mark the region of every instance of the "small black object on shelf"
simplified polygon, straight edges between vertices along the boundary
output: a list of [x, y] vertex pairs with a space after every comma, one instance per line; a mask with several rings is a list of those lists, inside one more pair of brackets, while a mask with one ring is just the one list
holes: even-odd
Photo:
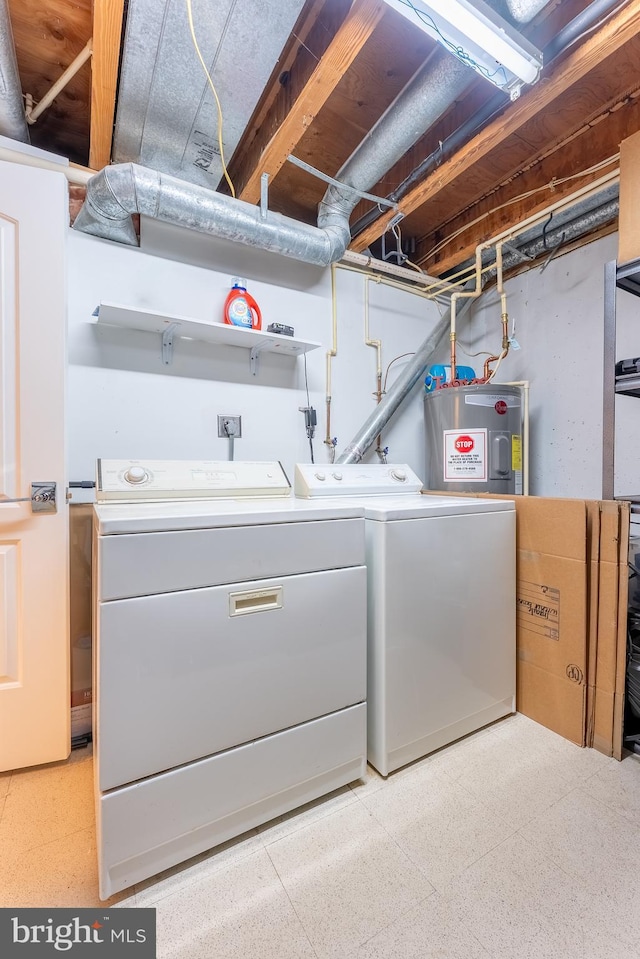
[[290, 326], [275, 322], [270, 324], [267, 328], [267, 332], [290, 336], [294, 336], [294, 328]]
[[615, 370], [616, 376], [620, 376], [640, 373], [640, 357], [631, 358], [620, 360], [616, 363]]

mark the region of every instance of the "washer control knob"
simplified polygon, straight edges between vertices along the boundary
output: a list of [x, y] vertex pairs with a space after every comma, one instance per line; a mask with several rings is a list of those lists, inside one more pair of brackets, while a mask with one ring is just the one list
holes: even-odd
[[343, 474], [339, 472], [334, 472], [332, 475], [335, 480], [340, 481], [342, 480], [343, 476]]
[[124, 478], [129, 484], [137, 485], [145, 481], [148, 477], [146, 470], [142, 467], [132, 466], [124, 473]]
[[399, 482], [405, 482], [407, 478], [405, 471], [397, 469], [392, 469], [390, 473], [391, 477], [395, 480]]
[[315, 474], [315, 478], [320, 481], [324, 481], [326, 480], [326, 476], [324, 473], [316, 472]]

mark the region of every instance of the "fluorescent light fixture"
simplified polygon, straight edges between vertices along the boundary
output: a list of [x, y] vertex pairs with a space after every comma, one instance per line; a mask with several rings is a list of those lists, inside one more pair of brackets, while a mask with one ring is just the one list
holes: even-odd
[[522, 85], [536, 82], [542, 67], [542, 53], [481, 0], [385, 0], [388, 4], [437, 40], [451, 53], [515, 99], [519, 96]]

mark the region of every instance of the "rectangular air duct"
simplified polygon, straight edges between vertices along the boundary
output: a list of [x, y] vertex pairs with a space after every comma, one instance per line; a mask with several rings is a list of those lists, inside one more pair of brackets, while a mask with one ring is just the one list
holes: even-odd
[[[215, 190], [223, 176], [219, 152], [217, 107], [191, 37], [185, 0], [130, 0], [123, 52], [114, 141], [114, 162], [136, 163]], [[303, 6], [305, 0], [218, 0], [214, 3], [192, 0], [193, 23], [198, 44], [215, 86], [223, 113], [223, 145], [227, 164], [235, 150]]]

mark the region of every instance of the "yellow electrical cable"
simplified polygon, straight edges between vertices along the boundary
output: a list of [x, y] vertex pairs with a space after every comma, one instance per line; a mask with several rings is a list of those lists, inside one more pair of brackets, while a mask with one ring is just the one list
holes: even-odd
[[190, 30], [193, 43], [197, 54], [207, 78], [217, 106], [218, 120], [218, 142], [221, 160], [224, 176], [229, 186], [231, 194], [235, 199], [236, 196], [235, 190], [228, 173], [224, 157], [222, 135], [223, 119], [220, 101], [208, 69], [202, 55], [196, 38], [193, 20], [191, 0], [186, 0], [187, 11]]

